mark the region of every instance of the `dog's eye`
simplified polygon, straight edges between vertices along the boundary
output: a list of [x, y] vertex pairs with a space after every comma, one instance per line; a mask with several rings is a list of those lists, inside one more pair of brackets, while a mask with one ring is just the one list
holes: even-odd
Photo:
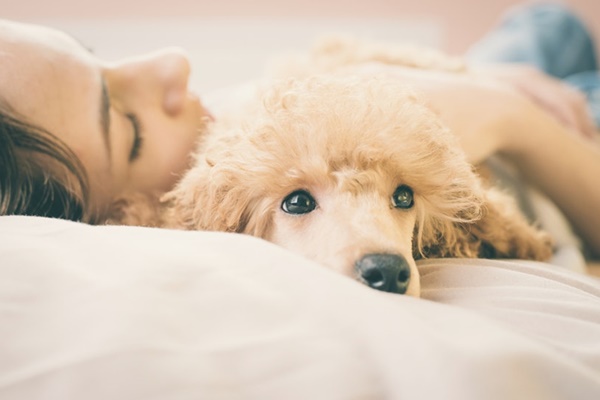
[[314, 199], [311, 194], [306, 191], [302, 190], [298, 190], [288, 195], [283, 201], [281, 205], [282, 210], [287, 213], [292, 214], [304, 214], [309, 213], [316, 208], [316, 203]]
[[394, 207], [402, 209], [407, 209], [411, 208], [414, 204], [413, 190], [409, 186], [405, 185], [401, 185], [397, 187], [392, 196], [392, 202]]

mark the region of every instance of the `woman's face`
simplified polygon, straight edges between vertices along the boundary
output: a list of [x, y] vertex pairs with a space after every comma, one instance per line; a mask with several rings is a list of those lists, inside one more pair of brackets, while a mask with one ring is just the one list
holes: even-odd
[[73, 150], [85, 167], [89, 178], [92, 207], [101, 213], [115, 198], [132, 193], [155, 193], [169, 190], [189, 165], [191, 152], [208, 116], [199, 99], [188, 91], [189, 62], [180, 50], [170, 49], [116, 63], [103, 63], [73, 38], [59, 31], [37, 26], [4, 21], [0, 21], [0, 85], [2, 97], [18, 114], [25, 117], [27, 122], [52, 132]]

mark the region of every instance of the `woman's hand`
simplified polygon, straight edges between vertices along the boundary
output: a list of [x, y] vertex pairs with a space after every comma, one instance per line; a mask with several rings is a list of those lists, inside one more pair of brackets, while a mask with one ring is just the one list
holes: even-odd
[[578, 90], [542, 72], [535, 67], [523, 64], [489, 64], [477, 66], [470, 68], [475, 74], [485, 79], [494, 79], [511, 87], [531, 100], [554, 117], [568, 129], [589, 138], [595, 137], [597, 132], [595, 124], [590, 115], [584, 94]]

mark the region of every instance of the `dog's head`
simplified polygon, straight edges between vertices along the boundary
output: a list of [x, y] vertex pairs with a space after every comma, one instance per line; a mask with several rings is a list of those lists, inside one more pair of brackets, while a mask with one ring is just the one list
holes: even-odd
[[425, 107], [402, 85], [375, 78], [348, 78], [314, 77], [306, 80], [290, 80], [276, 85], [263, 96], [261, 106], [241, 123], [229, 127], [217, 125], [199, 152], [196, 165], [165, 199], [169, 207], [167, 218], [177, 226], [195, 229], [237, 232], [258, 236], [305, 255], [339, 272], [354, 277], [378, 289], [418, 295], [419, 282], [415, 259], [439, 245], [442, 236], [444, 245], [455, 245], [459, 239], [452, 225], [458, 222], [469, 222], [479, 217], [482, 195], [478, 180], [454, 138], [434, 114]]

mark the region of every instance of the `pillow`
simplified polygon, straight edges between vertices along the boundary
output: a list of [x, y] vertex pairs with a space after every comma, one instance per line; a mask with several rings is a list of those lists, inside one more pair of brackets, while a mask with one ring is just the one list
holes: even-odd
[[426, 398], [461, 399], [592, 399], [600, 394], [600, 284], [594, 279], [546, 264], [510, 261], [459, 260], [428, 260], [421, 263], [423, 298], [419, 299], [379, 292], [260, 239], [235, 234], [179, 231], [119, 226], [98, 226], [34, 217], [0, 217], [0, 398], [7, 400], [44, 398], [77, 399], [267, 399]]

